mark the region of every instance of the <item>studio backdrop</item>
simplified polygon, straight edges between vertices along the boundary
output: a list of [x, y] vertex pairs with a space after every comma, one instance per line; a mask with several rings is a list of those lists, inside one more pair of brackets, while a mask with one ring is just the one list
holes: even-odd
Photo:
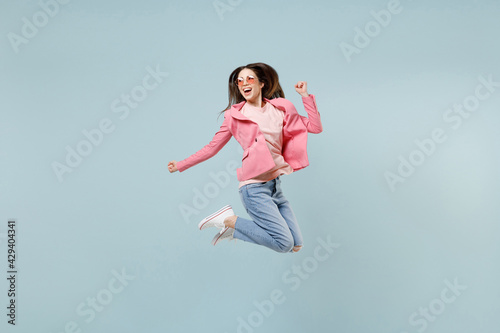
[[[500, 235], [500, 148], [500, 46], [498, 42], [500, 2], [492, 0], [465, 1], [398, 0], [310, 1], [219, 0], [191, 1], [2, 0], [0, 4], [0, 265], [3, 277], [0, 283], [1, 331], [26, 333], [177, 332], [297, 333], [302, 332], [377, 333], [495, 333], [500, 328]], [[213, 157], [185, 171], [169, 173], [168, 162], [183, 160], [207, 145], [220, 128], [228, 101], [228, 78], [236, 67], [259, 61], [270, 65], [277, 71], [285, 96], [303, 117], [308, 115], [293, 85], [306, 80], [309, 94], [314, 94], [323, 127], [321, 134], [308, 133], [307, 149], [309, 166], [280, 178], [283, 192], [292, 206], [304, 237], [304, 248], [298, 253], [280, 253], [245, 241], [225, 241], [214, 246], [210, 243], [216, 230], [198, 230], [199, 221], [228, 204], [239, 217], [250, 218], [240, 198], [236, 170], [241, 167], [243, 150], [234, 137]]]

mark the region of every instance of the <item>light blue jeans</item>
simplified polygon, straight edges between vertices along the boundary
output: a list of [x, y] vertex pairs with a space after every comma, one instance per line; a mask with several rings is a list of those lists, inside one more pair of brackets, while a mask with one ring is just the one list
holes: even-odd
[[302, 235], [295, 216], [288, 201], [284, 196], [281, 189], [281, 181], [278, 177], [270, 181], [261, 183], [253, 183], [242, 186], [239, 190], [240, 197], [245, 208], [251, 219], [246, 219], [238, 216], [235, 225], [234, 238], [260, 245], [265, 246], [275, 251], [284, 253], [291, 252], [294, 246], [301, 246], [303, 243]]

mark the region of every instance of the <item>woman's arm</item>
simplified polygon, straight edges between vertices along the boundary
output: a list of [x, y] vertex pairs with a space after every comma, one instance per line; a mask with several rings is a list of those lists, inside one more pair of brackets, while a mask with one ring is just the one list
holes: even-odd
[[299, 81], [295, 86], [296, 91], [302, 96], [302, 100], [306, 111], [309, 117], [299, 115], [302, 121], [306, 127], [308, 132], [317, 134], [322, 132], [323, 130], [319, 112], [316, 105], [315, 96], [307, 94], [307, 82], [303, 81]]
[[173, 172], [177, 171], [182, 172], [189, 168], [206, 160], [216, 155], [225, 145], [229, 141], [232, 136], [228, 126], [229, 122], [229, 117], [227, 110], [224, 114], [224, 121], [220, 128], [214, 136], [210, 143], [209, 143], [197, 152], [185, 159], [177, 162], [172, 160], [169, 164], [169, 171]]

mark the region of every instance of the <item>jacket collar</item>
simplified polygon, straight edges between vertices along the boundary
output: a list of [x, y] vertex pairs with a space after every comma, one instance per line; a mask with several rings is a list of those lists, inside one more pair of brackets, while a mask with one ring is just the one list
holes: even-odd
[[[242, 102], [232, 105], [231, 109], [229, 114], [234, 118], [242, 120], [249, 120], [248, 118], [243, 115], [240, 111], [246, 102], [247, 101], [242, 101]], [[274, 99], [272, 100], [266, 99], [268, 98], [263, 98], [263, 102], [264, 101], [285, 112], [286, 112], [285, 108], [280, 105], [278, 105]]]

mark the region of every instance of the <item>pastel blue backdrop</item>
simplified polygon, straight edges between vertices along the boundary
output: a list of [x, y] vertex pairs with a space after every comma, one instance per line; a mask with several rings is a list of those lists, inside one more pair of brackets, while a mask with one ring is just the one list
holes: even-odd
[[[500, 281], [499, 174], [500, 48], [498, 42], [500, 5], [499, 1], [359, 1], [265, 1], [261, 0], [181, 1], [2, 1], [0, 3], [0, 253], [2, 271], [7, 274], [7, 220], [17, 219], [17, 290], [15, 327], [7, 323], [8, 280], [0, 282], [1, 332], [276, 332], [411, 333], [415, 332], [494, 333], [500, 326]], [[286, 97], [305, 115], [301, 100], [292, 86], [299, 80], [307, 80], [310, 93], [315, 94], [325, 131], [308, 136], [309, 167], [282, 178], [282, 189], [294, 208], [305, 238], [304, 250], [296, 254], [281, 254], [242, 241], [210, 245], [215, 230], [197, 231], [198, 220], [229, 203], [237, 214], [248, 217], [240, 201], [234, 167], [241, 162], [241, 150], [234, 138], [213, 158], [182, 173], [169, 174], [166, 163], [186, 158], [208, 143], [223, 121], [217, 114], [227, 105], [227, 78], [235, 67], [260, 60], [277, 69]]]

